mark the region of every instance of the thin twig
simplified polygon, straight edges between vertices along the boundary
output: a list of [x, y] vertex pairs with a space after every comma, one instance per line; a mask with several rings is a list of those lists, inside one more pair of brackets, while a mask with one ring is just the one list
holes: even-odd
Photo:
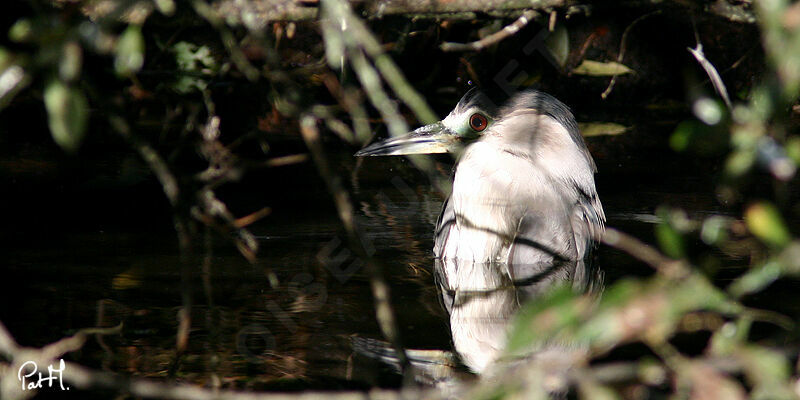
[[697, 45], [694, 49], [687, 47], [687, 49], [695, 58], [707, 74], [715, 90], [722, 99], [729, 111], [732, 110], [732, 104], [729, 97], [727, 89], [717, 70], [711, 62], [705, 57], [696, 26], [694, 24], [694, 19], [692, 19], [693, 27]]
[[[640, 16], [629, 25], [626, 28], [621, 38], [620, 44], [620, 48], [617, 59], [617, 63], [622, 63], [626, 51], [627, 43], [627, 38], [629, 34], [633, 27], [643, 20], [651, 16], [661, 13], [661, 9], [653, 12]], [[607, 87], [601, 95], [601, 99], [606, 99], [613, 89], [615, 85], [618, 75], [614, 74], [612, 77]]]
[[708, 61], [703, 52], [703, 46], [698, 42], [697, 46], [693, 49], [687, 47], [687, 50], [692, 54], [708, 75], [711, 82], [715, 90], [720, 96], [728, 109], [731, 110], [732, 106], [726, 87], [716, 69], [710, 61]]
[[605, 231], [600, 239], [601, 242], [609, 246], [623, 251], [654, 268], [654, 269], [667, 275], [682, 275], [686, 269], [683, 262], [669, 258], [663, 255], [657, 250], [634, 237], [613, 228], [606, 227]]
[[130, 127], [122, 117], [113, 115], [108, 118], [110, 123], [117, 133], [130, 143], [133, 148], [139, 153], [142, 158], [148, 165], [159, 181], [168, 200], [173, 207], [177, 206], [180, 192], [178, 182], [170, 170], [165, 160], [147, 143], [132, 133]]
[[444, 52], [469, 51], [479, 51], [514, 35], [527, 25], [530, 21], [539, 15], [538, 11], [530, 10], [525, 10], [519, 18], [512, 23], [506, 26], [502, 29], [482, 39], [467, 43], [443, 42], [440, 47]]
[[264, 166], [269, 167], [278, 167], [292, 165], [302, 163], [308, 160], [308, 154], [295, 154], [291, 155], [283, 156], [273, 158], [268, 160], [264, 164]]
[[315, 161], [321, 175], [333, 196], [339, 215], [354, 251], [365, 260], [365, 267], [369, 276], [376, 309], [376, 316], [383, 334], [392, 345], [398, 357], [399, 361], [405, 372], [409, 364], [408, 359], [400, 339], [399, 329], [395, 314], [390, 302], [389, 287], [382, 273], [381, 269], [365, 248], [363, 240], [356, 226], [353, 207], [348, 194], [341, 183], [341, 179], [333, 173], [328, 163], [321, 141], [315, 116], [306, 115], [301, 118], [301, 133]]
[[339, 81], [334, 74], [328, 73], [323, 76], [323, 82], [332, 96], [336, 99], [340, 106], [348, 112], [353, 128], [355, 135], [354, 139], [358, 140], [361, 143], [365, 143], [370, 139], [371, 135], [368, 115], [361, 101], [362, 97], [357, 90], [351, 87], [343, 88]]
[[250, 225], [261, 219], [265, 217], [271, 213], [271, 209], [269, 207], [265, 207], [255, 212], [240, 218], [236, 219], [233, 223], [234, 226], [240, 229]]

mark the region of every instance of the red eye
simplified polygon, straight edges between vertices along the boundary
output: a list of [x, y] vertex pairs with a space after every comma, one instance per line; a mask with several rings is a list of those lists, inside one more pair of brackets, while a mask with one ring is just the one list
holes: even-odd
[[484, 131], [488, 125], [487, 118], [483, 115], [478, 113], [474, 113], [470, 118], [469, 122], [472, 129], [478, 132]]

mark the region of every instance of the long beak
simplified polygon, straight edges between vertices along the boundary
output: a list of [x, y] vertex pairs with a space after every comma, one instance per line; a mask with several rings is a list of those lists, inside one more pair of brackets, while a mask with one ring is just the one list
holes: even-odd
[[433, 123], [419, 128], [402, 137], [391, 138], [386, 140], [374, 143], [355, 153], [355, 156], [375, 156], [398, 155], [443, 153], [453, 152], [459, 147], [461, 142], [460, 137], [445, 127], [441, 122]]

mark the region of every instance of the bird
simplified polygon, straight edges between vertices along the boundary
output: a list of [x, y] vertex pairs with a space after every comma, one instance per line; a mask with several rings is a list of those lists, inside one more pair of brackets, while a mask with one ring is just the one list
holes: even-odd
[[601, 286], [602, 274], [591, 262], [592, 251], [604, 229], [606, 219], [594, 179], [597, 169], [570, 108], [554, 97], [536, 89], [526, 89], [516, 93], [500, 107], [476, 87], [465, 93], [453, 110], [441, 121], [418, 128], [406, 135], [374, 143], [357, 152], [355, 156], [376, 156], [445, 153], [456, 153], [452, 191], [444, 203], [434, 231], [435, 275], [443, 303], [449, 314], [455, 346], [469, 368], [478, 373], [486, 370], [501, 353], [505, 341], [506, 323], [525, 299], [537, 296], [555, 285], [566, 284], [582, 292]]
[[[445, 202], [435, 229], [434, 257], [438, 259], [453, 259], [522, 265], [529, 271], [516, 271], [515, 280], [530, 278], [537, 268], [548, 268], [547, 272], [575, 282], [579, 285], [588, 283], [589, 278], [586, 264], [596, 238], [603, 232], [605, 221], [604, 211], [597, 193], [594, 176], [597, 170], [572, 113], [566, 105], [551, 95], [534, 89], [525, 90], [513, 95], [504, 106], [499, 107], [476, 87], [464, 95], [453, 110], [441, 121], [421, 127], [404, 136], [375, 143], [357, 152], [356, 156], [398, 155], [444, 153], [461, 153], [455, 167], [452, 192]], [[557, 266], [575, 263], [572, 272]]]

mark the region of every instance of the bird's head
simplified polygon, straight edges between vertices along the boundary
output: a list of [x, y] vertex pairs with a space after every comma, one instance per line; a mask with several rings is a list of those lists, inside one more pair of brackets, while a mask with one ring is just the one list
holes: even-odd
[[447, 153], [454, 153], [479, 137], [497, 120], [497, 107], [489, 98], [477, 89], [473, 88], [464, 95], [447, 117], [440, 121], [417, 129], [404, 136], [392, 138], [374, 143], [357, 152], [355, 156], [372, 156]]

